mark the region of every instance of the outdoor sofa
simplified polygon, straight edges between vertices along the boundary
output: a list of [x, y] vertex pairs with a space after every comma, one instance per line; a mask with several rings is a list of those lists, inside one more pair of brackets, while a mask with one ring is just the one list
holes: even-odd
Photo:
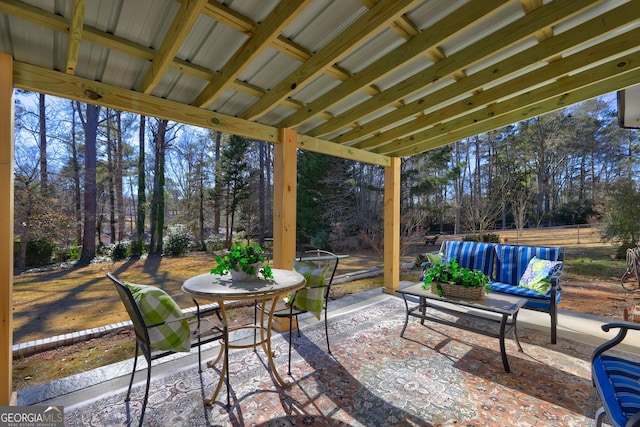
[[487, 243], [467, 241], [445, 241], [441, 244], [440, 253], [443, 262], [447, 263], [455, 258], [461, 267], [483, 271], [490, 279], [489, 286], [490, 292], [494, 292], [519, 296], [528, 299], [525, 308], [549, 313], [551, 322], [551, 343], [555, 344], [557, 339], [557, 307], [561, 298], [561, 288], [558, 281], [562, 271], [564, 256], [563, 247], [545, 247]]

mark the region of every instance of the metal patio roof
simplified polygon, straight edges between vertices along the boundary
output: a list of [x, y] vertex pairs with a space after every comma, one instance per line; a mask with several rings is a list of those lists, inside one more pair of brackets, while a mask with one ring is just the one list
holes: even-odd
[[390, 157], [408, 156], [640, 83], [640, 0], [377, 0], [0, 0], [0, 51], [13, 56], [16, 87], [233, 133], [277, 143], [279, 128], [292, 128], [298, 132], [298, 147], [365, 162], [387, 165]]

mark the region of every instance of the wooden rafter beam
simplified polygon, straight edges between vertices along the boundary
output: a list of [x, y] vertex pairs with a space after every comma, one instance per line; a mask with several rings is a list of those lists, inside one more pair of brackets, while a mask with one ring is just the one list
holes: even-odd
[[80, 46], [80, 42], [82, 38], [83, 27], [86, 4], [86, 0], [74, 0], [72, 4], [72, 10], [69, 28], [65, 71], [70, 74], [74, 74], [79, 56]]
[[312, 80], [333, 64], [337, 62], [355, 49], [379, 29], [387, 26], [400, 15], [406, 12], [418, 0], [382, 0], [354, 22], [337, 37], [333, 39], [282, 81], [273, 88], [263, 97], [241, 113], [240, 117], [247, 119], [253, 119], [262, 115], [275, 105], [297, 90], [306, 83]]
[[236, 78], [250, 62], [260, 55], [267, 47], [271, 46], [285, 28], [307, 7], [311, 0], [282, 0], [272, 11], [262, 24], [257, 27], [251, 37], [235, 53], [219, 72], [216, 76], [195, 99], [192, 104], [198, 107], [205, 107], [218, 97]]
[[[279, 129], [273, 127], [191, 106], [130, 90], [115, 87], [110, 85], [23, 63], [14, 61], [13, 80], [16, 87], [23, 89], [120, 110], [171, 120], [186, 124], [242, 136], [252, 139], [274, 143], [279, 143]], [[346, 159], [380, 165], [388, 165], [390, 160], [387, 156], [342, 146], [315, 138], [298, 138], [298, 148], [325, 153], [329, 153]]]
[[[601, 36], [640, 18], [640, 9], [628, 3], [623, 7], [609, 12], [604, 19], [599, 17], [586, 22], [553, 38], [548, 39], [529, 49], [504, 60], [453, 85], [445, 87], [368, 123], [366, 130], [356, 129], [333, 140], [341, 143], [362, 136], [363, 131], [370, 133], [423, 111], [489, 83], [497, 78], [504, 77], [548, 58], [558, 56], [562, 52], [574, 46], [577, 40], [589, 41], [583, 36], [587, 31], [590, 37]], [[357, 148], [370, 149], [418, 131], [441, 121], [446, 117], [454, 117], [484, 105], [489, 105], [512, 94], [543, 83], [549, 80], [561, 78], [573, 71], [637, 48], [637, 41], [640, 36], [640, 29], [636, 29], [586, 49], [583, 55], [571, 55], [496, 86], [458, 102], [417, 117], [411, 121], [353, 144]]]
[[159, 83], [166, 71], [174, 60], [177, 53], [207, 3], [207, 0], [184, 0], [181, 5], [168, 30], [162, 41], [159, 49], [152, 61], [151, 65], [143, 79], [139, 90], [146, 94], [151, 93]]
[[338, 115], [333, 119], [314, 128], [304, 133], [315, 136], [321, 136], [335, 132], [360, 119], [376, 112], [393, 102], [401, 99], [425, 88], [425, 82], [435, 82], [478, 63], [484, 59], [508, 48], [528, 37], [536, 31], [570, 17], [603, 0], [585, 0], [578, 2], [562, 2], [554, 1], [507, 25], [485, 37], [481, 40], [468, 46], [445, 58], [434, 65], [420, 72], [377, 95]]
[[382, 78], [418, 56], [424, 55], [426, 51], [433, 49], [454, 35], [488, 14], [496, 12], [508, 0], [477, 0], [466, 8], [462, 9], [460, 13], [448, 15], [434, 25], [432, 31], [425, 31], [417, 34], [406, 42], [373, 63], [369, 65], [333, 89], [324, 94], [297, 112], [289, 116], [278, 124], [278, 127], [290, 127], [295, 126], [313, 117], [348, 96]]
[[601, 65], [555, 82], [551, 84], [507, 100], [480, 109], [470, 114], [440, 124], [424, 131], [396, 141], [374, 151], [396, 157], [408, 156], [441, 146], [452, 142], [566, 107], [575, 103], [590, 99], [605, 93], [640, 83], [640, 50], [620, 58], [617, 58]]

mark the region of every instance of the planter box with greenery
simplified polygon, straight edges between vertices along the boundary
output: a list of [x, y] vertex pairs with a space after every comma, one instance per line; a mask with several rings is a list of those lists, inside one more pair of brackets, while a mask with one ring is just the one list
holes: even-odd
[[424, 274], [424, 289], [431, 289], [432, 292], [440, 296], [465, 298], [474, 299], [481, 299], [489, 290], [487, 286], [489, 282], [489, 277], [480, 270], [473, 270], [459, 266], [457, 261], [454, 259], [447, 263], [435, 264], [431, 269], [427, 269]]
[[273, 274], [270, 266], [266, 265], [267, 259], [263, 254], [263, 250], [260, 246], [246, 245], [247, 246], [237, 245], [229, 251], [226, 255], [222, 256], [218, 255], [216, 258], [217, 266], [211, 269], [211, 274], [223, 275], [231, 273], [233, 280], [247, 280], [253, 278], [273, 279]]

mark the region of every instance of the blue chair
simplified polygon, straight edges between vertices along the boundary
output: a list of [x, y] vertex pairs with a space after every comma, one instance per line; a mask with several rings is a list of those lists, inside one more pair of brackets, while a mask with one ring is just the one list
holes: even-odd
[[626, 359], [618, 355], [606, 352], [623, 341], [629, 330], [640, 331], [640, 324], [617, 322], [603, 325], [602, 329], [606, 332], [612, 329], [619, 329], [618, 335], [596, 348], [592, 356], [592, 380], [603, 405], [596, 413], [596, 426], [601, 427], [606, 416], [613, 427], [640, 427], [640, 362]]

